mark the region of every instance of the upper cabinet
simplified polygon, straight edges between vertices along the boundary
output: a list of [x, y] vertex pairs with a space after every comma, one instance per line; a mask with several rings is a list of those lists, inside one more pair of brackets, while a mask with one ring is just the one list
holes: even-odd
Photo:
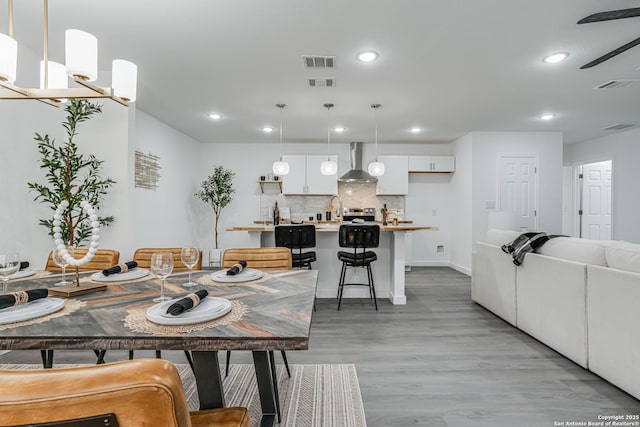
[[409, 156], [409, 172], [455, 172], [455, 156], [442, 155], [440, 156]]
[[[290, 168], [289, 174], [283, 177], [283, 194], [289, 194], [328, 195], [337, 194], [337, 174], [330, 176], [322, 175], [320, 171], [320, 166], [323, 161], [327, 160], [327, 155], [282, 155], [283, 161], [289, 162]], [[332, 160], [337, 162], [337, 156], [329, 156]]]
[[409, 186], [408, 180], [409, 162], [409, 157], [400, 155], [379, 155], [377, 160], [385, 164], [385, 171], [384, 175], [378, 177], [377, 194], [380, 195], [404, 195], [408, 194]]

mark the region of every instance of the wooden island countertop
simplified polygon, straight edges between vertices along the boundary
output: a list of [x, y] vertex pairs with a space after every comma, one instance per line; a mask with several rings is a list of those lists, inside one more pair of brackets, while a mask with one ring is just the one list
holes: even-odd
[[[400, 223], [396, 225], [380, 225], [381, 232], [408, 231], [418, 231], [423, 230], [438, 231], [438, 227], [420, 225], [409, 223]], [[253, 224], [249, 225], [245, 225], [230, 227], [225, 230], [227, 231], [244, 231], [267, 232], [273, 232], [275, 227], [271, 224]], [[320, 223], [314, 224], [317, 232], [338, 232], [341, 223], [335, 222], [328, 223]]]

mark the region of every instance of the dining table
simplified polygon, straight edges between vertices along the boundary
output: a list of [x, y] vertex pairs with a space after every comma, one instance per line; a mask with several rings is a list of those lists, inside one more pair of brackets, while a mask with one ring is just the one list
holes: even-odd
[[[118, 274], [110, 276], [104, 289], [71, 297], [60, 297], [52, 294], [53, 284], [59, 280], [60, 275], [38, 270], [31, 276], [9, 281], [9, 292], [48, 288], [49, 295], [45, 300], [63, 300], [63, 307], [57, 311], [32, 319], [8, 323], [2, 323], [3, 311], [11, 309], [0, 310], [0, 350], [44, 350], [52, 353], [56, 350], [180, 350], [190, 352], [201, 409], [224, 407], [225, 403], [217, 351], [243, 350], [252, 352], [262, 412], [261, 426], [273, 426], [276, 421], [277, 405], [277, 389], [273, 369], [273, 352], [279, 350], [307, 350], [309, 346], [310, 328], [318, 274], [316, 270], [261, 271], [260, 277], [247, 281], [217, 281], [216, 271], [193, 271], [193, 279], [198, 285], [188, 288], [180, 285], [188, 281], [188, 272], [173, 273], [165, 282], [165, 293], [174, 299], [206, 288], [209, 297], [224, 298], [231, 303], [231, 310], [220, 318], [193, 323], [186, 321], [175, 324], [158, 324], [148, 319], [148, 310], [156, 305], [152, 300], [160, 294], [160, 280], [149, 274], [129, 280], [119, 280]], [[95, 283], [101, 273], [80, 273], [80, 283]]]

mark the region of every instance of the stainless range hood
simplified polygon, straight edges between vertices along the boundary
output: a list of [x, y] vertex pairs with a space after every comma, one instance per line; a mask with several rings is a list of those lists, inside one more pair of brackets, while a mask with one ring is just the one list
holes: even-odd
[[373, 183], [379, 180], [362, 169], [362, 148], [363, 142], [350, 142], [350, 165], [351, 169], [338, 179], [341, 182], [360, 183]]

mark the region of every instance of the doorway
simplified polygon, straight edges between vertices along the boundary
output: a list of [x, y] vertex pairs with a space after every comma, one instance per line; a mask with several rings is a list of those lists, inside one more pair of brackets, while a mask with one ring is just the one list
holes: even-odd
[[612, 189], [612, 160], [577, 165], [576, 178], [576, 201], [577, 206], [576, 235], [581, 238], [597, 240], [607, 240], [611, 239]]
[[499, 191], [500, 211], [509, 214], [511, 229], [518, 231], [527, 232], [537, 230], [537, 158], [533, 156], [500, 156], [500, 162]]

